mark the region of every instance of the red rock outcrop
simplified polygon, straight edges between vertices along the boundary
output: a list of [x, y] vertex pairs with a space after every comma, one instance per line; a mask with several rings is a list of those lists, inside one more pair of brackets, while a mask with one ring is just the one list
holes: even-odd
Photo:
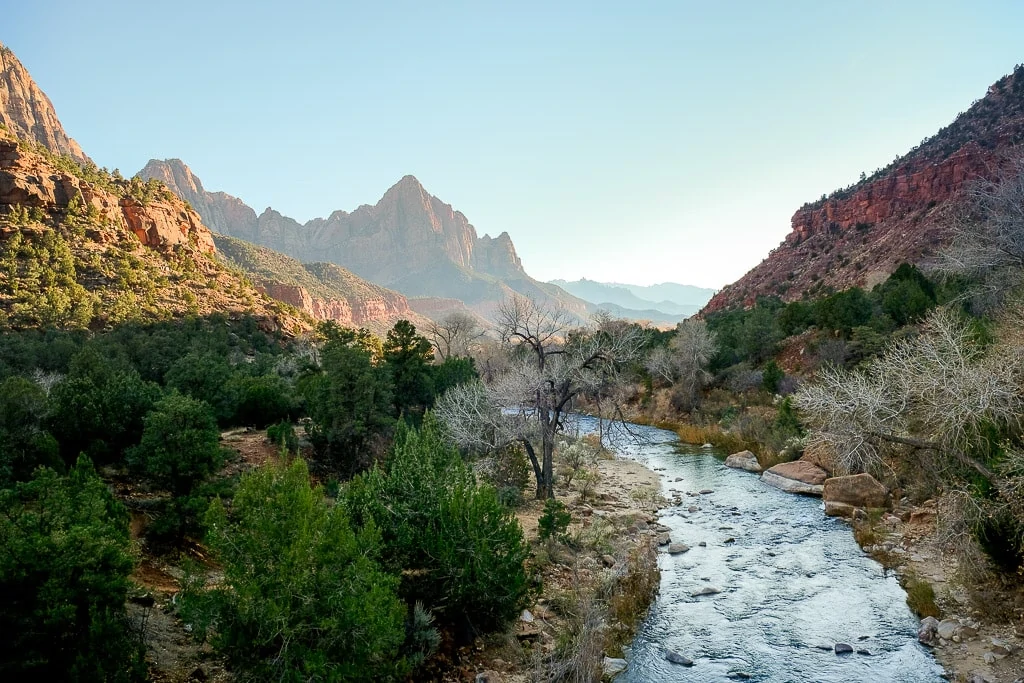
[[22, 151], [10, 133], [0, 131], [0, 206], [38, 208], [48, 212], [66, 211], [74, 199], [80, 196], [86, 208], [90, 207], [95, 210], [100, 218], [131, 231], [144, 245], [162, 250], [184, 245], [209, 254], [215, 251], [212, 235], [202, 223], [197, 213], [176, 197], [168, 193], [165, 198], [153, 199], [144, 203], [127, 193], [127, 180], [122, 187], [126, 192], [120, 195], [70, 174], [56, 169], [38, 154]]
[[830, 289], [840, 290], [855, 286], [871, 287], [885, 279], [903, 262], [920, 264], [931, 258], [948, 240], [948, 228], [964, 190], [972, 181], [993, 178], [1000, 172], [1005, 155], [1024, 141], [1024, 67], [1020, 67], [988, 89], [988, 93], [948, 126], [885, 169], [851, 187], [798, 209], [791, 220], [792, 232], [758, 266], [714, 296], [701, 313], [708, 313], [734, 306], [751, 306], [759, 296], [777, 296], [789, 301]]
[[66, 134], [57, 116], [50, 100], [34, 81], [25, 68], [9, 49], [0, 44], [0, 124], [17, 137], [35, 141], [54, 153], [68, 155], [80, 162], [90, 162], [78, 144]]

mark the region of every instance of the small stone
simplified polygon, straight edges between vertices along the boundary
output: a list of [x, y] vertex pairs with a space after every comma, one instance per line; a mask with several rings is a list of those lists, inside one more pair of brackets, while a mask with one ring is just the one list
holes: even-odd
[[659, 546], [668, 545], [671, 541], [670, 533], [664, 532], [656, 535], [656, 541]]
[[678, 477], [674, 479], [674, 482], [679, 482], [683, 481], [683, 479], [682, 477]]
[[853, 647], [849, 644], [845, 643], [835, 643], [834, 650], [836, 655], [852, 653], [854, 651]]
[[691, 597], [698, 597], [708, 595], [712, 595], [716, 594], [721, 593], [721, 590], [715, 587], [711, 586], [707, 586], [696, 591], [691, 593]]
[[475, 678], [475, 683], [500, 683], [501, 679], [500, 674], [492, 670], [488, 670], [483, 672], [478, 673]]
[[714, 493], [714, 491], [710, 489], [704, 489], [699, 491], [699, 494], [704, 495], [710, 494]]
[[608, 568], [612, 568], [615, 566], [616, 562], [615, 558], [611, 554], [606, 554], [601, 557], [603, 565]]
[[1013, 649], [1011, 645], [1007, 641], [993, 637], [990, 641], [991, 643], [991, 651], [999, 657], [1005, 657], [1012, 653]]
[[986, 652], [982, 654], [983, 661], [987, 664], [991, 665], [996, 662], [998, 658], [991, 652]]
[[697, 544], [701, 547], [706, 547], [707, 545], [706, 541], [702, 541]]
[[668, 553], [672, 555], [682, 554], [689, 551], [690, 549], [688, 546], [682, 543], [671, 543], [668, 548]]
[[521, 614], [520, 620], [525, 623], [534, 623], [535, 619], [532, 613], [528, 610], [524, 609]]
[[690, 513], [694, 513], [700, 510], [697, 506], [689, 506], [687, 511]]
[[731, 537], [727, 538], [723, 541], [724, 544], [728, 544], [735, 543], [735, 538]]
[[858, 649], [856, 650], [857, 654], [865, 656], [873, 656], [873, 655], [869, 650], [865, 649]]
[[665, 655], [666, 660], [672, 663], [688, 667], [693, 666], [693, 661], [690, 659], [671, 650], [666, 650]]
[[746, 672], [740, 671], [735, 672], [731, 672], [727, 674], [727, 678], [738, 680], [750, 680], [752, 677], [752, 675]]

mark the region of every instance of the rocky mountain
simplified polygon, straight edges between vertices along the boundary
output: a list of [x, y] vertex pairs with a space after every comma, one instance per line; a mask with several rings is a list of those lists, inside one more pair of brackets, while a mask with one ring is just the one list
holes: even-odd
[[[576, 296], [611, 312], [621, 310], [626, 317], [639, 318], [645, 314], [650, 319], [662, 322], [677, 321], [696, 313], [714, 295], [714, 290], [673, 283], [664, 283], [647, 287], [642, 286], [592, 281], [584, 278], [576, 281], [554, 280], [550, 283], [558, 286]], [[662, 298], [647, 298], [637, 293], [658, 292], [669, 295]]]
[[80, 167], [71, 157], [55, 155], [38, 142], [18, 139], [9, 131], [0, 129], [0, 329], [52, 326], [66, 328], [100, 328], [130, 320], [155, 320], [173, 316], [218, 314], [258, 316], [265, 327], [297, 334], [313, 328], [310, 320], [266, 296], [218, 260], [213, 237], [196, 212], [159, 182], [116, 177], [89, 164]]
[[66, 155], [81, 163], [91, 162], [78, 144], [66, 134], [50, 100], [38, 86], [10, 49], [0, 43], [0, 124], [16, 137], [36, 142], [55, 154]]
[[555, 302], [583, 318], [593, 307], [557, 287], [534, 280], [527, 275], [508, 234], [480, 237], [465, 215], [427, 192], [414, 176], [406, 176], [388, 190], [375, 205], [363, 205], [351, 212], [336, 211], [326, 218], [316, 218], [302, 224], [268, 207], [259, 215], [231, 194], [206, 192], [198, 178], [180, 160], [150, 161], [139, 175], [160, 180], [193, 205], [214, 231], [276, 250], [303, 262], [326, 261], [339, 265], [372, 282], [401, 292], [407, 296], [460, 300], [479, 313], [489, 315], [500, 300], [512, 293]]
[[995, 177], [1011, 149], [1024, 142], [1024, 66], [1018, 66], [1013, 73], [999, 80], [951, 124], [871, 176], [798, 209], [792, 219], [792, 232], [758, 266], [714, 296], [703, 311], [710, 312], [733, 306], [751, 305], [759, 296], [774, 295], [790, 300], [832, 289], [839, 290], [854, 286], [870, 287], [885, 279], [902, 262], [920, 264], [927, 261], [948, 240], [948, 227], [964, 190], [972, 181]]
[[407, 319], [422, 330], [431, 321], [410, 308], [408, 300], [401, 294], [367, 282], [341, 267], [328, 263], [303, 263], [272, 250], [238, 239], [214, 234], [214, 240], [219, 254], [231, 264], [247, 272], [260, 289], [275, 299], [292, 305], [317, 320], [330, 320], [347, 327], [364, 327], [382, 336], [400, 319]]

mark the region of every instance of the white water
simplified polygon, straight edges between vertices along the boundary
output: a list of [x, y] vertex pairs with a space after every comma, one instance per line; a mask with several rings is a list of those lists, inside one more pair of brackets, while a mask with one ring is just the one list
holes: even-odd
[[[728, 468], [707, 450], [681, 444], [674, 433], [649, 427], [635, 427], [642, 441], [612, 435], [609, 445], [622, 455], [661, 470], [663, 493], [683, 492], [683, 505], [665, 510], [661, 521], [671, 529], [672, 541], [686, 543], [692, 550], [677, 556], [661, 555], [661, 592], [636, 637], [628, 655], [629, 669], [615, 680], [621, 683], [674, 681], [705, 682], [734, 680], [741, 672], [754, 681], [844, 683], [932, 683], [942, 681], [942, 670], [916, 639], [918, 621], [907, 607], [905, 594], [894, 576], [861, 551], [846, 523], [824, 516], [820, 499], [797, 496], [764, 485], [756, 475]], [[664, 656], [666, 647], [695, 661], [692, 668], [670, 663]], [[840, 641], [871, 654], [835, 655], [833, 645]], [[692, 598], [692, 593], [710, 585], [722, 590], [719, 594]], [[582, 429], [594, 429], [597, 421], [584, 419]], [[712, 489], [712, 494], [689, 496], [684, 493]], [[701, 508], [697, 513], [686, 512], [691, 504]]]

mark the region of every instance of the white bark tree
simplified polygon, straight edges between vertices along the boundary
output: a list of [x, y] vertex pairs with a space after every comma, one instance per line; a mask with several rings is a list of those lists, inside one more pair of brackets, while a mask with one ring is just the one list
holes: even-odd
[[454, 388], [440, 398], [434, 412], [461, 446], [484, 451], [499, 448], [514, 442], [522, 443], [533, 468], [538, 499], [554, 497], [553, 455], [557, 435], [566, 429], [575, 398], [586, 392], [603, 393], [618, 380], [623, 366], [639, 357], [644, 339], [641, 329], [628, 325], [603, 325], [604, 329], [571, 329], [571, 317], [565, 312], [517, 296], [502, 303], [498, 312], [498, 332], [510, 356], [509, 365], [488, 382], [478, 382]]
[[848, 472], [880, 471], [886, 457], [902, 446], [933, 454], [932, 465], [940, 471], [953, 465], [974, 470], [995, 484], [1001, 477], [971, 454], [987, 426], [1018, 428], [1024, 401], [1024, 355], [1020, 346], [1007, 344], [984, 350], [976, 341], [969, 327], [955, 313], [938, 308], [926, 321], [919, 336], [899, 342], [865, 368], [849, 372], [833, 368], [824, 369], [815, 383], [804, 385], [793, 398], [810, 428], [809, 440], [824, 443], [836, 454], [838, 467]]
[[667, 348], [661, 347], [654, 349], [648, 356], [645, 362], [646, 367], [653, 377], [662, 379], [676, 387], [690, 407], [696, 404], [702, 388], [711, 376], [707, 368], [717, 349], [714, 332], [708, 329], [706, 322], [702, 319], [690, 318], [678, 324], [676, 333], [670, 341]]

